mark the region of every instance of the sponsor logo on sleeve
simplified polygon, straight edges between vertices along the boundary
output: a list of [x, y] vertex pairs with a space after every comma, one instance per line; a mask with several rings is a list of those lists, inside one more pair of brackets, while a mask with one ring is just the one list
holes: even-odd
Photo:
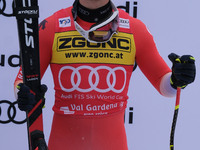
[[130, 29], [130, 26], [129, 19], [126, 19], [120, 18], [119, 23], [119, 27], [123, 28]]
[[59, 21], [59, 27], [63, 28], [66, 27], [70, 27], [71, 25], [71, 18], [69, 17], [65, 17], [67, 18], [60, 18]]

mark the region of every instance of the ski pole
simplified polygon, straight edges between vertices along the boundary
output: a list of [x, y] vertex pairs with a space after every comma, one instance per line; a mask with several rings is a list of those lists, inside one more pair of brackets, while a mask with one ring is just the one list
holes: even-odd
[[177, 87], [176, 101], [175, 106], [174, 114], [171, 128], [170, 141], [170, 150], [174, 150], [174, 141], [175, 129], [177, 120], [179, 107], [180, 99], [181, 88], [179, 87]]

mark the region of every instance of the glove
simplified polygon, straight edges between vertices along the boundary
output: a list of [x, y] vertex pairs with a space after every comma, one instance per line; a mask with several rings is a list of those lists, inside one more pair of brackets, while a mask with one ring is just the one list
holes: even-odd
[[[17, 89], [20, 91], [17, 93], [18, 97], [17, 101], [18, 103], [18, 108], [22, 111], [29, 111], [35, 106], [37, 102], [35, 96], [36, 98], [35, 93], [32, 92], [29, 87], [22, 83], [21, 83], [17, 85]], [[40, 98], [44, 98], [45, 93], [47, 90], [47, 86], [43, 84], [42, 86], [41, 84], [39, 96]]]
[[171, 86], [176, 89], [178, 88], [176, 87], [184, 88], [189, 84], [193, 82], [194, 82], [196, 73], [195, 60], [193, 56], [189, 55], [185, 55], [181, 56], [181, 57], [173, 53], [172, 53], [168, 55], [168, 57], [173, 64], [172, 67], [172, 73], [170, 81]]

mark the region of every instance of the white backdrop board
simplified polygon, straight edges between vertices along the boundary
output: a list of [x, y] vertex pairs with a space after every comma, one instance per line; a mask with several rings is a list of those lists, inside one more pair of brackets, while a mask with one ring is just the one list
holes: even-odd
[[[197, 71], [196, 80], [193, 84], [188, 86], [181, 94], [181, 101], [175, 137], [175, 150], [186, 150], [190, 149], [195, 150], [200, 150], [200, 118], [199, 120], [200, 113], [199, 89], [200, 87], [199, 68], [200, 48], [200, 21], [199, 17], [200, 11], [199, 7], [200, 5], [200, 0], [166, 0], [162, 1], [158, 0], [153, 0], [149, 1], [145, 0], [113, 0], [114, 3], [139, 19], [145, 23], [154, 37], [156, 44], [161, 55], [171, 68], [171, 63], [167, 57], [169, 53], [174, 52], [180, 55], [187, 54], [193, 55], [196, 59]], [[125, 124], [127, 133], [129, 150], [169, 150], [169, 138], [174, 109], [175, 98], [166, 98], [160, 95], [153, 87], [141, 72], [138, 67], [132, 76], [129, 91], [129, 95], [128, 106], [126, 111]], [[15, 98], [13, 90], [13, 84], [20, 65], [19, 60], [19, 50], [17, 28], [15, 17], [8, 17], [4, 15], [0, 15], [0, 150], [12, 150], [17, 149], [24, 150], [28, 150], [27, 133], [26, 124], [21, 122], [25, 119], [25, 114], [19, 111], [15, 102]], [[44, 130], [47, 142], [48, 141], [53, 113], [51, 109], [54, 103], [53, 81], [49, 68], [41, 81], [50, 88], [46, 94], [46, 107], [44, 110]], [[40, 14], [40, 21], [51, 15], [55, 11], [72, 5], [73, 1], [61, 0], [57, 1], [53, 0], [39, 0]], [[12, 13], [12, 0], [0, 0], [0, 8], [4, 13], [8, 14]]]

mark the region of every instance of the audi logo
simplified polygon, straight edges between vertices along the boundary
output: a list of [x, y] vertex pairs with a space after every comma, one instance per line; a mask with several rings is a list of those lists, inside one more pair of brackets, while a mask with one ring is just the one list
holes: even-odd
[[[107, 66], [99, 66], [95, 68], [94, 68], [90, 66], [80, 66], [76, 68], [75, 68], [71, 66], [65, 66], [61, 68], [59, 72], [58, 79], [61, 89], [66, 92], [71, 92], [75, 90], [85, 93], [85, 92], [89, 92], [93, 90], [98, 92], [103, 93], [107, 92], [112, 91], [116, 93], [120, 93], [124, 90], [126, 83], [126, 71], [123, 67], [119, 67], [111, 68]], [[72, 71], [70, 80], [72, 87], [68, 88], [65, 87], [63, 82], [61, 77], [64, 71], [67, 71], [65, 70], [70, 70]], [[80, 87], [81, 82], [86, 79], [83, 77], [83, 73], [81, 76], [80, 70], [89, 70], [89, 74], [88, 79], [89, 87], [83, 88]], [[100, 79], [100, 75], [103, 75], [98, 72], [99, 71], [106, 71], [102, 73], [106, 73], [107, 71], [106, 80], [106, 84], [107, 84], [106, 88], [98, 85], [101, 83]], [[123, 79], [123, 85], [120, 86], [122, 87], [116, 86], [117, 85], [116, 80], [117, 82], [117, 75], [118, 75], [118, 79]], [[116, 75], [116, 71], [121, 71], [119, 72], [123, 73], [123, 78], [121, 75], [119, 78], [119, 74], [117, 74]], [[75, 77], [76, 75], [76, 79], [75, 81]], [[95, 76], [95, 78], [92, 77]], [[112, 76], [112, 80], [111, 78]]]
[[14, 13], [14, 0], [11, 5], [12, 5], [12, 12], [7, 12], [6, 6], [7, 6], [6, 0], [0, 0], [0, 16], [2, 13], [3, 16], [10, 17], [15, 16]]
[[20, 119], [21, 117], [19, 113], [21, 111], [17, 108], [16, 103], [17, 105], [17, 101], [13, 102], [11, 102], [7, 100], [4, 100], [0, 101], [0, 124], [7, 124], [11, 122], [17, 124], [22, 124], [26, 122], [26, 119], [22, 118], [24, 119]]

